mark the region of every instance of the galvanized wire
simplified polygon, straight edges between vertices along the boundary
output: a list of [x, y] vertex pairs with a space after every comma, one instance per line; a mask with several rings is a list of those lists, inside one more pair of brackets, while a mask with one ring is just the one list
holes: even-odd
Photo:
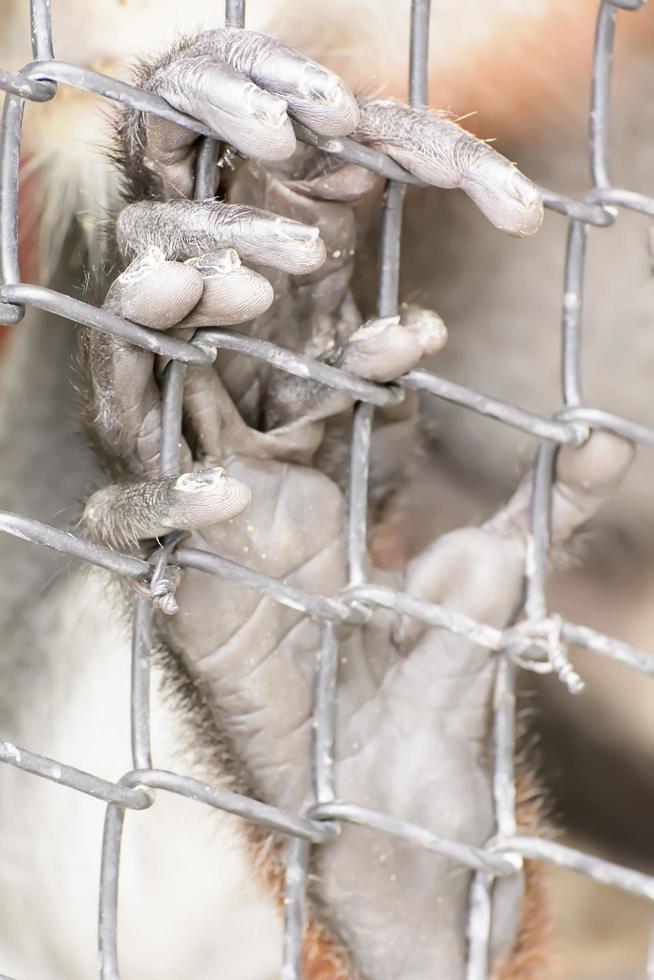
[[[20, 322], [26, 305], [56, 314], [171, 358], [162, 381], [161, 473], [173, 476], [179, 469], [183, 372], [213, 362], [220, 347], [266, 361], [271, 366], [345, 391], [356, 400], [350, 456], [347, 529], [348, 585], [338, 596], [315, 595], [214, 554], [182, 546], [183, 533], [172, 532], [147, 561], [88, 541], [17, 514], [0, 513], [0, 530], [108, 569], [132, 582], [138, 591], [133, 620], [131, 703], [132, 769], [115, 784], [5, 741], [0, 742], [0, 761], [106, 802], [99, 903], [99, 943], [102, 978], [119, 978], [116, 928], [122, 828], [127, 811], [149, 808], [157, 791], [171, 792], [240, 817], [288, 838], [283, 980], [300, 980], [309, 849], [332, 839], [341, 821], [363, 825], [443, 855], [472, 870], [467, 980], [483, 980], [488, 974], [495, 879], [521, 873], [523, 857], [562, 866], [654, 901], [654, 878], [549, 840], [517, 834], [514, 769], [516, 664], [536, 669], [555, 669], [575, 687], [563, 644], [576, 644], [654, 677], [654, 656], [610, 636], [548, 613], [544, 588], [549, 546], [550, 507], [555, 456], [559, 446], [581, 444], [594, 427], [611, 431], [653, 449], [654, 429], [583, 403], [581, 322], [587, 227], [611, 227], [621, 207], [654, 216], [654, 199], [609, 183], [609, 113], [612, 56], [618, 10], [637, 11], [643, 0], [600, 0], [595, 41], [590, 116], [590, 190], [581, 201], [542, 187], [544, 206], [569, 218], [562, 306], [562, 408], [548, 418], [417, 369], [390, 385], [375, 384], [270, 343], [226, 329], [200, 329], [189, 342], [167, 336], [53, 290], [22, 281], [18, 261], [19, 160], [24, 103], [54, 99], [59, 85], [70, 85], [176, 122], [205, 137], [196, 166], [196, 198], [207, 199], [215, 193], [220, 136], [151, 94], [92, 70], [54, 59], [49, 0], [31, 0], [32, 63], [16, 74], [0, 69], [0, 90], [5, 91], [0, 164], [0, 318], [7, 324]], [[314, 727], [311, 766], [315, 803], [298, 816], [185, 775], [152, 769], [149, 708], [152, 619], [155, 604], [169, 614], [175, 614], [174, 571], [183, 566], [234, 581], [322, 621], [321, 644], [316, 652]], [[533, 435], [540, 442], [534, 471], [524, 608], [514, 625], [502, 631], [445, 608], [369, 582], [367, 551], [367, 483], [373, 408], [401, 401], [405, 388], [419, 390]], [[338, 695], [338, 645], [335, 624], [364, 625], [375, 608], [387, 608], [457, 634], [492, 651], [498, 658], [493, 707], [495, 837], [483, 847], [446, 840], [421, 827], [338, 799], [333, 763], [334, 711]], [[384, 155], [347, 139], [326, 139], [294, 122], [297, 138], [337, 157], [363, 166], [387, 178], [381, 228], [378, 294], [379, 317], [397, 312], [404, 185], [421, 183]], [[414, 106], [428, 102], [429, 0], [412, 0], [409, 99]], [[244, 0], [226, 0], [226, 22], [235, 28], [244, 26]], [[534, 640], [545, 650], [542, 660], [526, 658]]]

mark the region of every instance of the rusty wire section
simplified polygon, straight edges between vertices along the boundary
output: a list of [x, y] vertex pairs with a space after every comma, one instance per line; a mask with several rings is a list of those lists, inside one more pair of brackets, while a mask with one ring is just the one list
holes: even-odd
[[[495, 878], [521, 872], [523, 858], [549, 861], [654, 901], [654, 878], [547, 840], [517, 834], [513, 764], [516, 666], [555, 671], [574, 693], [581, 683], [566, 657], [565, 644], [577, 644], [654, 676], [654, 657], [619, 640], [547, 613], [544, 588], [549, 542], [549, 517], [554, 457], [559, 445], [582, 443], [592, 427], [613, 431], [649, 448], [654, 447], [654, 429], [584, 404], [581, 381], [581, 320], [585, 247], [588, 225], [612, 226], [622, 206], [654, 217], [654, 199], [611, 185], [608, 168], [609, 109], [613, 44], [617, 10], [636, 12], [645, 0], [600, 0], [595, 43], [590, 114], [590, 192], [580, 201], [541, 187], [546, 206], [569, 218], [562, 317], [562, 409], [548, 418], [468, 389], [423, 370], [413, 370], [392, 385], [378, 385], [233, 330], [215, 328], [198, 331], [190, 344], [158, 333], [44, 287], [22, 282], [18, 262], [18, 195], [21, 128], [25, 101], [44, 102], [56, 97], [58, 84], [71, 85], [177, 122], [206, 137], [200, 151], [196, 179], [196, 196], [211, 197], [219, 136], [155, 96], [98, 73], [54, 58], [48, 0], [31, 0], [32, 62], [15, 75], [0, 69], [0, 87], [5, 93], [0, 161], [0, 321], [19, 323], [26, 305], [37, 307], [172, 358], [163, 381], [162, 473], [177, 473], [183, 372], [212, 362], [219, 347], [262, 359], [278, 368], [346, 391], [357, 400], [351, 444], [347, 535], [349, 586], [336, 597], [314, 595], [213, 554], [180, 546], [182, 534], [169, 534], [149, 562], [112, 550], [16, 514], [0, 513], [0, 530], [112, 570], [135, 583], [141, 592], [134, 609], [131, 698], [132, 769], [116, 784], [2, 741], [0, 760], [106, 802], [99, 904], [100, 971], [104, 980], [119, 979], [116, 932], [121, 833], [126, 812], [150, 807], [156, 790], [165, 790], [241, 817], [289, 838], [286, 885], [283, 979], [299, 980], [309, 848], [332, 838], [340, 820], [372, 828], [448, 857], [474, 872], [470, 900], [468, 980], [487, 978]], [[316, 656], [315, 731], [312, 765], [315, 802], [304, 815], [293, 814], [180, 774], [152, 769], [149, 718], [149, 678], [152, 618], [155, 607], [170, 615], [176, 611], [173, 576], [168, 573], [169, 562], [240, 582], [251, 589], [322, 620], [322, 645]], [[402, 400], [404, 388], [418, 389], [531, 434], [539, 441], [531, 510], [531, 554], [522, 614], [515, 626], [501, 631], [452, 611], [367, 582], [366, 542], [368, 457], [374, 407]], [[392, 609], [480, 644], [499, 656], [494, 702], [494, 793], [497, 833], [483, 848], [441, 838], [426, 829], [338, 799], [331, 760], [338, 659], [335, 623], [364, 624], [375, 606]], [[405, 185], [421, 183], [383, 155], [346, 139], [326, 140], [295, 123], [298, 138], [340, 158], [361, 164], [387, 178], [381, 233], [378, 302], [379, 317], [395, 314], [398, 300], [399, 246]], [[409, 99], [414, 104], [426, 103], [429, 0], [412, 0]], [[245, 0], [226, 0], [226, 23], [243, 27]], [[650, 953], [648, 975], [654, 976], [654, 956]]]

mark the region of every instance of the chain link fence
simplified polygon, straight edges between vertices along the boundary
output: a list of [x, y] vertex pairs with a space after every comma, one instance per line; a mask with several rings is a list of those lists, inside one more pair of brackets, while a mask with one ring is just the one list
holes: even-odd
[[[618, 11], [636, 12], [645, 0], [603, 0], [599, 4], [594, 53], [590, 115], [590, 191], [579, 201], [541, 187], [545, 206], [565, 216], [569, 222], [562, 307], [562, 408], [549, 419], [461, 386], [424, 370], [413, 370], [389, 386], [367, 382], [312, 359], [228, 329], [204, 329], [189, 343], [158, 333], [50, 289], [21, 281], [18, 259], [18, 195], [22, 116], [26, 101], [43, 102], [56, 98], [59, 85], [70, 85], [175, 122], [203, 136], [196, 173], [196, 197], [211, 197], [220, 136], [151, 94], [94, 71], [54, 58], [49, 0], [31, 0], [31, 39], [34, 60], [15, 75], [0, 68], [0, 89], [5, 91], [0, 161], [0, 321], [17, 324], [29, 305], [115, 336], [170, 359], [163, 381], [162, 474], [177, 473], [184, 371], [211, 363], [219, 347], [262, 359], [279, 369], [346, 391], [356, 400], [350, 455], [347, 536], [349, 586], [336, 597], [311, 594], [223, 558], [183, 546], [181, 533], [170, 533], [148, 561], [112, 550], [17, 514], [0, 512], [0, 530], [108, 569], [134, 583], [138, 594], [134, 606], [131, 695], [132, 769], [114, 783], [0, 740], [0, 761], [94, 797], [106, 804], [99, 900], [100, 971], [104, 980], [119, 978], [116, 927], [122, 827], [127, 811], [148, 809], [159, 789], [239, 816], [288, 839], [283, 980], [299, 980], [309, 849], [332, 838], [341, 820], [371, 828], [451, 858], [474, 872], [470, 899], [467, 980], [482, 980], [488, 975], [494, 880], [520, 873], [523, 857], [571, 869], [654, 901], [654, 878], [549, 840], [518, 834], [515, 815], [514, 742], [516, 667], [556, 672], [574, 694], [582, 685], [567, 657], [565, 644], [575, 644], [654, 676], [654, 657], [619, 640], [547, 612], [544, 589], [549, 543], [549, 518], [554, 456], [559, 445], [580, 445], [593, 427], [610, 431], [654, 449], [654, 429], [583, 403], [580, 334], [586, 237], [588, 226], [611, 227], [623, 207], [654, 217], [654, 199], [610, 183], [608, 144], [613, 42]], [[175, 570], [186, 567], [235, 581], [322, 621], [322, 644], [316, 655], [313, 757], [311, 761], [315, 802], [305, 814], [295, 815], [182, 774], [152, 769], [150, 746], [149, 683], [152, 616], [155, 609], [175, 615]], [[368, 582], [366, 573], [367, 495], [370, 439], [374, 408], [400, 401], [406, 388], [423, 391], [533, 435], [538, 441], [530, 520], [531, 553], [523, 608], [515, 626], [502, 631], [444, 608]], [[375, 606], [387, 608], [464, 637], [499, 656], [494, 701], [494, 796], [497, 834], [482, 848], [438, 837], [422, 827], [338, 799], [331, 762], [335, 700], [338, 696], [336, 623], [364, 624]], [[402, 209], [406, 185], [421, 183], [386, 156], [347, 139], [326, 140], [294, 122], [297, 138], [341, 159], [356, 163], [386, 177], [380, 244], [378, 316], [397, 313]], [[415, 106], [427, 101], [429, 0], [412, 0], [409, 99]], [[226, 0], [226, 24], [243, 27], [245, 0]], [[650, 953], [647, 976], [654, 977], [654, 955]], [[516, 657], [516, 637], [524, 653]]]

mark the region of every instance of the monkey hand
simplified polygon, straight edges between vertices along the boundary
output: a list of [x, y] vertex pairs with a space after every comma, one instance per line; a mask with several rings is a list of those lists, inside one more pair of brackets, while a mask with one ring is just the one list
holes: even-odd
[[[153, 355], [102, 335], [90, 334], [84, 344], [90, 379], [88, 407], [94, 433], [120, 481], [92, 495], [85, 510], [86, 524], [97, 538], [122, 547], [140, 544], [178, 527], [192, 531], [191, 548], [243, 565], [313, 594], [336, 596], [347, 584], [343, 492], [316, 464], [328, 417], [344, 407], [335, 395], [322, 401], [317, 389], [290, 399], [277, 391], [262, 407], [261, 389], [240, 368], [245, 358], [220, 354], [215, 367], [187, 368], [184, 387], [184, 437], [180, 450], [181, 476], [160, 476], [161, 404]], [[196, 138], [185, 129], [135, 114], [125, 123], [132, 166], [145, 168], [155, 182], [149, 200], [132, 202], [119, 217], [116, 237], [129, 266], [108, 291], [107, 308], [154, 329], [186, 330], [255, 320], [257, 336], [288, 337], [288, 312], [300, 325], [294, 342], [304, 349], [316, 340], [316, 321], [326, 312], [337, 325], [336, 342], [328, 345], [333, 362], [360, 377], [389, 381], [443, 343], [442, 325], [430, 313], [365, 326], [346, 306], [355, 228], [349, 204], [371, 187], [367, 174], [346, 164], [308, 175], [305, 168], [265, 175], [263, 209], [237, 172], [224, 201], [190, 201]], [[378, 607], [364, 627], [339, 632], [339, 677], [334, 757], [335, 791], [341, 799], [414, 823], [450, 840], [481, 845], [494, 833], [493, 810], [485, 757], [495, 657], [468, 639]], [[157, 66], [147, 82], [149, 88], [226, 136], [238, 150], [274, 162], [294, 154], [295, 141], [286, 111], [325, 135], [348, 133], [385, 151], [427, 182], [465, 189], [497, 226], [518, 235], [536, 230], [543, 210], [537, 192], [511, 164], [438, 113], [371, 99], [358, 106], [337, 77], [273, 41], [245, 32], [217, 31], [202, 35]], [[314, 656], [322, 641], [318, 624], [304, 612], [257, 593], [235, 578], [219, 579], [189, 566], [178, 590], [179, 613], [158, 623], [161, 635], [196, 683], [261, 799], [296, 813], [312, 804], [310, 765]], [[361, 971], [376, 978], [462, 975], [468, 879], [449, 857], [415, 850], [400, 840], [346, 826], [337, 840], [321, 849], [313, 897]], [[519, 601], [525, 556], [527, 502], [523, 493], [491, 523], [451, 534], [426, 549], [407, 568], [403, 591], [499, 628], [509, 622]], [[607, 439], [608, 474], [590, 471], [572, 491], [562, 482], [563, 536], [601, 501], [605, 484], [626, 466], [622, 446]], [[516, 917], [514, 889], [507, 930], [496, 942], [510, 944]], [[388, 579], [374, 572], [381, 604]], [[269, 269], [265, 277], [246, 263]]]
[[[336, 596], [348, 585], [344, 547], [344, 499], [338, 486], [312, 464], [323, 437], [324, 419], [301, 417], [263, 433], [244, 423], [215, 367], [187, 368], [183, 397], [185, 426], [180, 477], [158, 477], [161, 407], [153, 355], [97, 333], [87, 337], [85, 352], [90, 374], [89, 409], [97, 439], [127, 480], [94, 493], [84, 513], [91, 532], [103, 541], [124, 546], [151, 539], [176, 527], [192, 531], [191, 548], [217, 555], [316, 595]], [[340, 627], [333, 772], [337, 798], [411, 822], [450, 840], [482, 846], [495, 831], [486, 755], [495, 655], [469, 639], [378, 607], [364, 627]], [[320, 626], [312, 617], [230, 578], [224, 580], [189, 567], [178, 589], [179, 614], [159, 622], [160, 634], [202, 691], [218, 728], [225, 731], [256, 795], [291, 812], [303, 812], [313, 803], [310, 771], [314, 658], [321, 644]], [[451, 857], [419, 850], [396, 838], [346, 825], [336, 840], [320, 849], [313, 893], [324, 917], [349, 950], [358, 969], [377, 980], [395, 977], [462, 976], [465, 953], [465, 915], [469, 877]], [[527, 540], [529, 492], [526, 484], [497, 516], [482, 527], [455, 531], [426, 548], [407, 568], [401, 591], [500, 629], [509, 623], [520, 601]], [[115, 311], [158, 330], [191, 323], [195, 311], [220, 323], [224, 305], [238, 299], [243, 317], [259, 280], [223, 254], [199, 261], [175, 262], [152, 250], [136, 259], [111, 287], [106, 303]], [[561, 451], [553, 510], [554, 537], [564, 539], [601, 504], [628, 466], [632, 448], [612, 435], [595, 433], [584, 447]], [[345, 362], [350, 369], [387, 378], [406, 367], [405, 348], [384, 328], [369, 333], [358, 351], [355, 334]], [[511, 943], [519, 896], [508, 887], [505, 892], [507, 933], [496, 938], [496, 950]], [[373, 572], [377, 600], [383, 603], [389, 579]]]

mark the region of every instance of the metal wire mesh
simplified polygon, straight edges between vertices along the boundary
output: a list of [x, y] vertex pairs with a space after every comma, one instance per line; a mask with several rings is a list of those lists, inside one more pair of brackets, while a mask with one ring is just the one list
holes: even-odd
[[[494, 879], [520, 872], [523, 857], [553, 863], [654, 901], [654, 878], [549, 840], [517, 834], [513, 764], [516, 663], [508, 651], [517, 634], [540, 642], [550, 663], [572, 690], [578, 683], [562, 644], [576, 644], [654, 676], [654, 657], [615, 638], [548, 613], [544, 594], [554, 453], [560, 445], [581, 443], [593, 427], [615, 432], [645, 446], [654, 447], [654, 430], [583, 403], [580, 330], [587, 226], [611, 226], [623, 207], [654, 217], [654, 199], [610, 184], [608, 146], [612, 51], [618, 10], [636, 11], [645, 0], [600, 0], [595, 41], [590, 114], [590, 191], [579, 201], [541, 187], [546, 206], [569, 218], [562, 311], [562, 408], [549, 419], [471, 390], [423, 370], [413, 370], [390, 386], [367, 382], [312, 359], [228, 329], [202, 329], [190, 344], [158, 333], [50, 289], [21, 281], [18, 262], [18, 198], [21, 127], [25, 102], [55, 99], [59, 85], [71, 85], [174, 121], [206, 137], [200, 152], [196, 180], [197, 197], [209, 197], [219, 136], [151, 94], [88, 69], [54, 59], [49, 0], [31, 0], [32, 62], [15, 75], [0, 69], [0, 89], [5, 91], [0, 159], [0, 320], [19, 323], [28, 305], [128, 340], [138, 346], [171, 358], [163, 381], [162, 473], [177, 473], [183, 372], [212, 362], [219, 347], [264, 360], [277, 368], [346, 391], [356, 399], [350, 457], [347, 539], [350, 584], [336, 597], [314, 595], [213, 554], [181, 546], [179, 533], [170, 534], [149, 561], [93, 544], [74, 535], [15, 514], [0, 512], [0, 530], [96, 564], [132, 581], [141, 590], [134, 607], [131, 698], [132, 769], [115, 784], [2, 740], [0, 761], [102, 800], [106, 806], [99, 905], [99, 942], [102, 978], [119, 978], [116, 931], [121, 834], [126, 812], [150, 807], [154, 790], [165, 790], [241, 817], [288, 838], [283, 980], [299, 980], [309, 849], [331, 839], [339, 820], [366, 826], [447, 856], [474, 871], [470, 898], [468, 980], [480, 980], [488, 974]], [[314, 803], [305, 814], [295, 815], [178, 773], [152, 769], [150, 746], [149, 679], [153, 608], [175, 614], [174, 585], [168, 573], [169, 562], [235, 581], [322, 621], [322, 644], [316, 655], [313, 764]], [[405, 388], [420, 390], [533, 435], [539, 441], [531, 507], [530, 532], [533, 557], [527, 577], [524, 606], [517, 625], [502, 631], [444, 608], [368, 582], [366, 555], [367, 489], [370, 437], [374, 408], [401, 400]], [[497, 833], [484, 848], [443, 839], [423, 828], [336, 798], [331, 760], [334, 703], [338, 696], [336, 623], [364, 624], [375, 606], [388, 608], [464, 637], [499, 655], [494, 701], [494, 797]], [[325, 140], [295, 122], [298, 139], [384, 175], [387, 180], [382, 216], [377, 314], [390, 316], [397, 310], [402, 210], [405, 185], [421, 183], [384, 155], [345, 139]], [[429, 0], [412, 0], [409, 99], [414, 104], [426, 103]], [[244, 26], [244, 0], [226, 0], [226, 22], [235, 27]]]

